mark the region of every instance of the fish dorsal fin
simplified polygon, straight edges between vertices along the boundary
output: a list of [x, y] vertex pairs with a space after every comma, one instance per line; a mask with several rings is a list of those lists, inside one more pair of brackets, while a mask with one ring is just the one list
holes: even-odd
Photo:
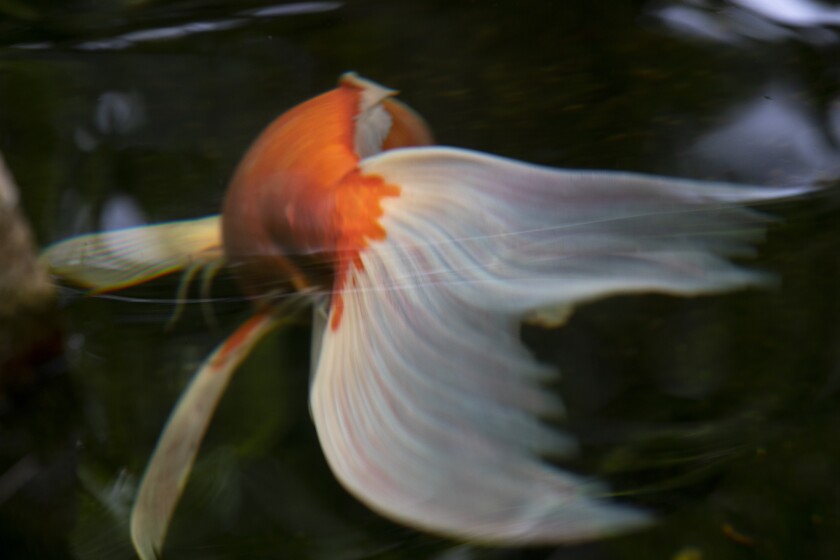
[[341, 76], [339, 82], [341, 86], [357, 89], [360, 93], [358, 111], [355, 118], [354, 149], [360, 160], [382, 151], [382, 146], [391, 129], [392, 119], [388, 112], [382, 107], [382, 102], [386, 99], [397, 94], [397, 91], [388, 88], [359, 76], [354, 72], [347, 72]]

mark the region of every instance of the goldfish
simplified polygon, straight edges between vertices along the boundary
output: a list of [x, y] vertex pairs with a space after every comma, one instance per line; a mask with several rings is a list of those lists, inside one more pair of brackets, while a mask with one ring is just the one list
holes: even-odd
[[348, 72], [335, 88], [289, 109], [266, 128], [247, 151], [233, 175], [219, 215], [77, 236], [48, 247], [41, 257], [55, 276], [100, 293], [123, 288], [181, 271], [187, 284], [199, 271], [229, 267], [254, 305], [254, 314], [221, 344], [194, 375], [165, 426], [139, 487], [131, 515], [131, 538], [142, 560], [160, 557], [166, 533], [214, 410], [236, 368], [263, 336], [311, 303], [313, 328], [310, 410], [326, 460], [342, 486], [373, 510], [407, 526], [448, 538], [491, 545], [539, 545], [587, 541], [641, 528], [653, 521], [650, 512], [613, 500], [605, 484], [557, 466], [579, 451], [574, 437], [540, 419], [564, 417], [563, 401], [545, 386], [557, 372], [536, 360], [519, 339], [522, 322], [560, 327], [578, 305], [620, 294], [659, 292], [679, 296], [711, 294], [763, 284], [769, 276], [733, 263], [732, 258], [751, 255], [768, 218], [748, 205], [804, 194], [806, 187], [768, 188], [681, 179], [626, 172], [556, 169], [459, 148], [437, 146], [423, 117], [397, 99], [395, 91]]

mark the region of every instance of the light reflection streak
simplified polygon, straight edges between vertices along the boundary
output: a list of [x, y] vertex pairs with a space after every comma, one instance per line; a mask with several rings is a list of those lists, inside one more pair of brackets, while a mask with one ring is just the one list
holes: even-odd
[[213, 22], [192, 22], [182, 25], [148, 29], [127, 33], [113, 38], [83, 42], [77, 45], [76, 49], [89, 51], [104, 50], [118, 50], [126, 48], [138, 43], [177, 39], [191, 35], [231, 29], [245, 24], [245, 20], [232, 19]]
[[290, 15], [308, 14], [329, 11], [337, 9], [342, 6], [342, 2], [301, 2], [299, 3], [285, 4], [243, 11], [239, 14], [257, 17], [263, 17], [267, 18]]
[[[193, 21], [177, 25], [157, 27], [133, 31], [112, 37], [81, 42], [71, 47], [77, 50], [90, 51], [111, 51], [125, 49], [141, 43], [175, 40], [190, 36], [228, 30], [241, 27], [249, 23], [255, 18], [267, 19], [271, 18], [324, 12], [338, 9], [344, 5], [340, 2], [297, 2], [299, 3], [282, 4], [242, 11], [236, 15], [243, 16], [212, 21]], [[12, 45], [12, 48], [27, 50], [41, 50], [53, 48], [56, 44], [49, 42], [34, 42]]]

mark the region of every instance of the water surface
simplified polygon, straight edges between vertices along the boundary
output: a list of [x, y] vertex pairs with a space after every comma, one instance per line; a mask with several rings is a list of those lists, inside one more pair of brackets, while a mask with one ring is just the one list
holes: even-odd
[[[217, 212], [231, 171], [253, 137], [282, 110], [334, 86], [338, 74], [350, 69], [393, 88], [427, 119], [441, 142], [559, 167], [620, 169], [758, 184], [836, 184], [840, 173], [840, 29], [837, 10], [815, 1], [720, 1], [412, 2], [363, 1], [280, 4], [222, 1], [0, 2], [0, 147], [20, 185], [24, 206], [42, 244], [77, 233]], [[751, 265], [778, 275], [779, 287], [690, 300], [653, 296], [615, 298], [587, 306], [561, 331], [522, 330], [531, 349], [565, 373], [558, 386], [569, 407], [568, 426], [585, 445], [574, 469], [608, 478], [622, 497], [660, 512], [658, 523], [646, 531], [587, 545], [527, 550], [483, 550], [417, 533], [372, 514], [339, 486], [324, 462], [306, 408], [309, 326], [290, 327], [265, 342], [237, 376], [217, 413], [167, 541], [167, 558], [461, 559], [840, 558], [840, 366], [838, 195], [773, 207], [780, 217]], [[126, 522], [133, 491], [172, 403], [203, 357], [249, 313], [229, 277], [216, 283], [212, 325], [197, 302], [189, 304], [181, 321], [167, 331], [176, 284], [165, 280], [110, 298], [82, 299], [77, 291], [64, 290], [67, 351], [64, 363], [52, 364], [37, 387], [0, 409], [0, 472], [26, 473], [22, 484], [0, 473], [0, 546], [3, 558], [132, 558]]]

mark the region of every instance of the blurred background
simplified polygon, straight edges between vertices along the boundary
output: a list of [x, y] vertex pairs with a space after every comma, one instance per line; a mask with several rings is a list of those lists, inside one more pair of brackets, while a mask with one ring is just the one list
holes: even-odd
[[[334, 86], [339, 74], [350, 69], [401, 92], [401, 98], [426, 117], [440, 142], [558, 167], [616, 169], [767, 185], [823, 185], [827, 191], [809, 200], [775, 205], [768, 210], [779, 217], [750, 265], [778, 276], [777, 287], [696, 299], [641, 296], [616, 298], [587, 305], [562, 330], [523, 329], [523, 338], [538, 356], [564, 372], [556, 387], [570, 408], [566, 426], [584, 444], [580, 460], [566, 467], [608, 480], [621, 498], [658, 512], [658, 523], [645, 531], [586, 545], [530, 549], [482, 549], [422, 534], [382, 519], [344, 491], [326, 467], [307, 410], [310, 326], [300, 323], [265, 341], [236, 376], [213, 422], [167, 540], [167, 559], [310, 559], [563, 560], [840, 558], [840, 129], [840, 3], [814, 0], [612, 0], [259, 2], [223, 0], [0, 0], [0, 149], [19, 186], [21, 207], [41, 246], [78, 233], [216, 213], [237, 160], [262, 128], [285, 109]], [[177, 277], [109, 296], [88, 298], [76, 289], [61, 288], [61, 317], [48, 326], [62, 331], [63, 353], [48, 353], [19, 378], [0, 377], [0, 557], [7, 559], [132, 559], [126, 520], [136, 485], [173, 402], [202, 360], [250, 311], [224, 274], [215, 282], [211, 311], [193, 295], [180, 321], [170, 328]]]

